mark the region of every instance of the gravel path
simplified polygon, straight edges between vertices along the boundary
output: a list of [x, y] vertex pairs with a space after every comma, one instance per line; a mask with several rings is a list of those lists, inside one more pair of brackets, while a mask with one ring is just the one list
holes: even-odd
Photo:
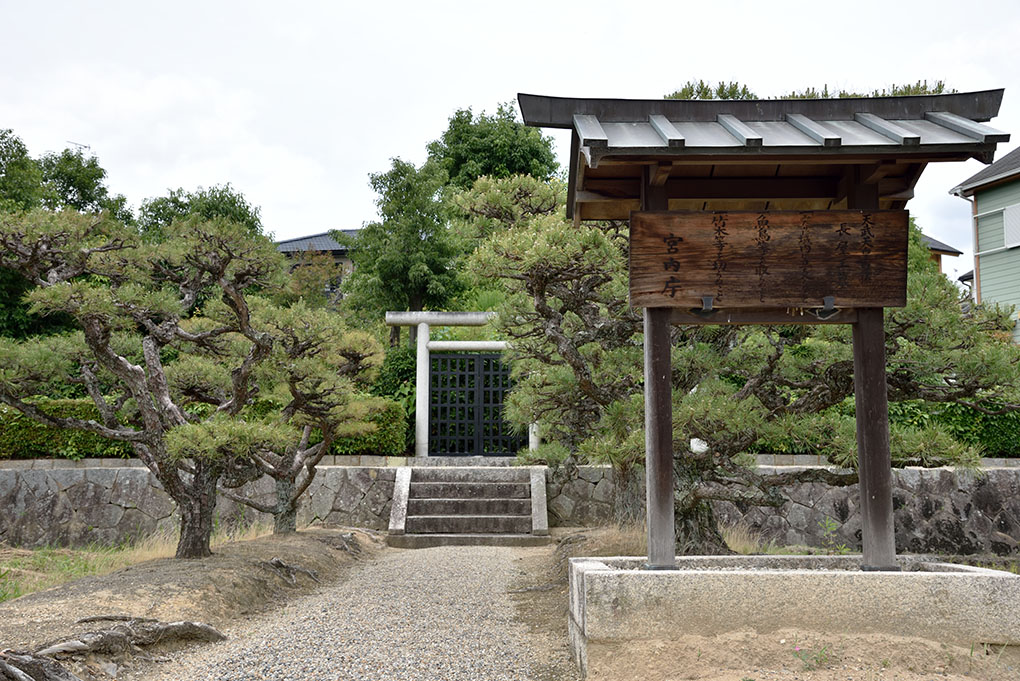
[[227, 631], [228, 641], [188, 650], [172, 662], [163, 663], [147, 681], [169, 681], [209, 679], [239, 681], [270, 679], [280, 681], [377, 679], [384, 680], [528, 680], [530, 653], [523, 626], [513, 620], [514, 608], [505, 592], [516, 574], [514, 549], [495, 547], [442, 547], [416, 550], [387, 550], [372, 560], [357, 564], [344, 582], [296, 600], [282, 610], [238, 624]]

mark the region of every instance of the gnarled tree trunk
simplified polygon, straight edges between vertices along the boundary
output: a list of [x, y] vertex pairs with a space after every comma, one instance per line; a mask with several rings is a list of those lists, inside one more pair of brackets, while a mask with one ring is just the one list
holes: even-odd
[[295, 484], [293, 480], [286, 478], [280, 477], [275, 479], [275, 487], [277, 499], [277, 509], [274, 515], [274, 534], [296, 532], [297, 520], [297, 501], [293, 499]]
[[625, 470], [612, 469], [611, 473], [613, 485], [613, 518], [615, 523], [620, 526], [637, 525], [644, 523], [646, 514], [645, 491], [642, 484], [644, 469], [638, 466], [633, 466]]
[[216, 502], [216, 493], [219, 471], [205, 462], [195, 460], [193, 477], [186, 499], [176, 499], [181, 517], [181, 534], [176, 553], [176, 558], [203, 558], [212, 554], [210, 546]]

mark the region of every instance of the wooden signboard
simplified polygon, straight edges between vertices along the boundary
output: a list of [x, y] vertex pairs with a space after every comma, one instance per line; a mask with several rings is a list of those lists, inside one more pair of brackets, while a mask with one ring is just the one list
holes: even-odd
[[630, 300], [633, 307], [676, 307], [692, 309], [715, 309], [822, 308], [827, 301], [836, 308], [901, 307], [906, 303], [906, 276], [908, 217], [907, 211], [837, 211], [709, 212], [633, 212], [630, 223]]

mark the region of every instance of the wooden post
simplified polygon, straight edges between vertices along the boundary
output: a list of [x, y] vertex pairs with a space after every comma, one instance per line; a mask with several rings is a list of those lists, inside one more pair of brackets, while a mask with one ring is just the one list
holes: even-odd
[[671, 308], [644, 308], [644, 374], [646, 466], [646, 501], [648, 548], [648, 569], [671, 569], [675, 567], [675, 528], [673, 490], [671, 373], [670, 350], [670, 330]]
[[[883, 308], [860, 308], [857, 321], [853, 325], [854, 379], [856, 414], [856, 433], [858, 453], [860, 508], [862, 523], [863, 554], [862, 569], [870, 571], [899, 571], [896, 559], [892, 497], [892, 471], [890, 454]], [[847, 202], [850, 209], [878, 210], [878, 186], [860, 184], [859, 169], [852, 169], [853, 176], [846, 178]]]
[[[644, 375], [646, 467], [646, 505], [648, 557], [647, 569], [675, 569], [675, 531], [673, 485], [671, 352], [670, 336], [672, 308], [645, 308], [643, 317], [644, 329]], [[668, 203], [665, 186], [652, 184], [652, 172], [646, 167], [642, 184], [642, 209], [647, 210], [668, 210]]]
[[860, 502], [862, 521], [863, 555], [862, 570], [899, 570], [896, 560], [892, 498], [892, 477], [889, 435], [883, 315], [883, 308], [863, 308], [858, 310], [858, 320], [853, 326], [854, 371]]

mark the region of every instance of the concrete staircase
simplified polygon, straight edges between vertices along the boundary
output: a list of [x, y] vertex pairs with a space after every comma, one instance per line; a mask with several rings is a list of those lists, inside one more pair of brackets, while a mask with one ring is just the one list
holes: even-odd
[[544, 470], [540, 467], [444, 466], [429, 465], [401, 468], [397, 471], [388, 539], [389, 545], [406, 548], [419, 548], [444, 545], [541, 545], [549, 542], [546, 507]]

